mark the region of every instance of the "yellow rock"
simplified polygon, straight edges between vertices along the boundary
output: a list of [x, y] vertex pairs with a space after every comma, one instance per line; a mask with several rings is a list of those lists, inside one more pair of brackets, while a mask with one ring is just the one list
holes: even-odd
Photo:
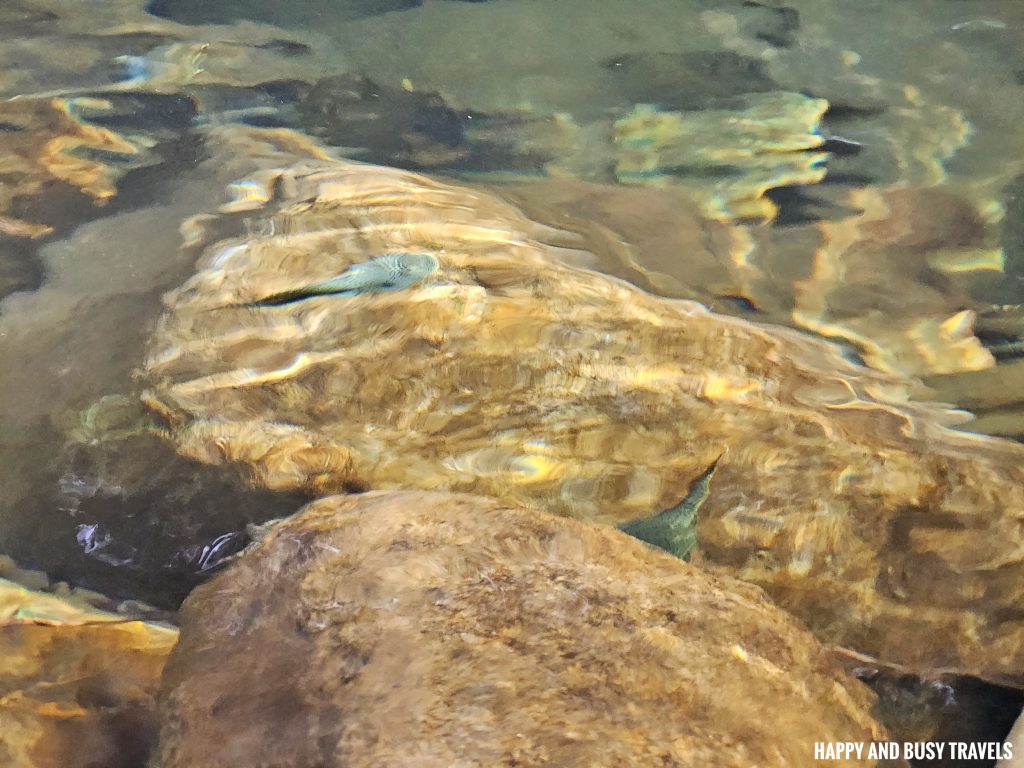
[[73, 593], [61, 596], [32, 590], [0, 578], [0, 761], [11, 768], [88, 768], [99, 765], [143, 764], [156, 736], [155, 696], [164, 662], [177, 637], [177, 630], [98, 610]]

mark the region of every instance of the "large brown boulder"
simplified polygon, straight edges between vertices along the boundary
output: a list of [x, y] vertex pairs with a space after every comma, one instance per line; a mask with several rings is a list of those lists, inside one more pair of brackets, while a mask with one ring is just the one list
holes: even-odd
[[[583, 266], [590, 258], [570, 233], [540, 226], [496, 196], [389, 168], [319, 161], [246, 179], [221, 214], [196, 219], [185, 228], [191, 245], [203, 251], [195, 276], [169, 295], [142, 374], [150, 404], [165, 417], [178, 451], [205, 462], [240, 464], [258, 485], [324, 494], [349, 489], [440, 489], [479, 493], [569, 516], [619, 524], [671, 507], [685, 495], [692, 481], [721, 456], [711, 493], [697, 518], [699, 561], [760, 585], [824, 639], [917, 671], [957, 670], [999, 680], [1018, 680], [1024, 661], [1024, 447], [951, 431], [946, 411], [908, 401], [907, 383], [846, 362], [833, 346], [793, 331], [712, 314], [699, 304], [657, 297]], [[437, 266], [413, 280], [399, 268], [392, 277], [378, 259], [402, 253], [427, 254]], [[399, 280], [388, 290], [367, 289], [373, 276]]]
[[811, 764], [815, 742], [867, 741], [886, 738], [868, 714], [872, 694], [843, 673], [828, 651], [754, 587], [713, 576], [608, 527], [562, 518], [480, 497], [418, 492], [373, 492], [364, 495], [321, 499], [272, 529], [259, 544], [188, 598], [182, 611], [182, 635], [166, 666], [162, 696], [162, 733], [155, 766], [172, 768], [244, 765], [290, 768], [505, 765], [614, 766], [640, 765], [791, 766]]

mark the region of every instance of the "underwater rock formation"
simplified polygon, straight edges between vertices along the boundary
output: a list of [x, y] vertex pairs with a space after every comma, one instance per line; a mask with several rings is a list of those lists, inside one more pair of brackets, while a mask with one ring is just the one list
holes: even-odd
[[[1003, 279], [1001, 252], [981, 212], [960, 196], [936, 188], [878, 187], [829, 189], [833, 216], [797, 225], [765, 227], [704, 221], [700, 210], [679, 187], [628, 187], [563, 180], [496, 185], [492, 189], [513, 198], [534, 217], [572, 229], [599, 258], [598, 268], [664, 297], [696, 299], [717, 311], [808, 330], [843, 343], [871, 368], [902, 376], [930, 376], [991, 369], [996, 361], [981, 337], [992, 324], [990, 305], [971, 296], [980, 279]], [[966, 402], [955, 392], [945, 392], [946, 402]], [[1018, 322], [1009, 339], [1024, 331], [1024, 322]]]
[[[154, 94], [110, 94], [99, 97], [86, 96], [0, 100], [0, 248], [0, 299], [16, 291], [38, 288], [43, 270], [36, 256], [38, 243], [100, 213], [101, 209], [115, 196], [124, 176], [133, 171], [165, 163], [164, 150], [180, 139], [195, 112], [189, 100]], [[155, 111], [164, 124], [140, 127], [135, 111]]]
[[[697, 560], [759, 584], [827, 641], [918, 670], [953, 669], [996, 680], [1016, 678], [1023, 664], [1021, 518], [1024, 514], [1024, 447], [948, 430], [954, 414], [908, 401], [905, 382], [848, 363], [833, 346], [797, 332], [712, 314], [696, 303], [659, 298], [581, 266], [592, 258], [572, 235], [535, 224], [494, 195], [439, 183], [407, 172], [352, 163], [312, 163], [248, 178], [220, 216], [200, 218], [186, 226], [192, 248], [206, 247], [195, 276], [165, 298], [167, 310], [155, 332], [142, 377], [150, 386], [146, 401], [165, 418], [180, 452], [209, 463], [241, 465], [257, 485], [323, 494], [345, 489], [406, 487], [472, 491], [566, 515], [620, 524], [670, 508], [720, 455], [713, 489], [697, 517]], [[309, 298], [280, 306], [259, 306], [262, 299], [339, 276], [356, 263], [400, 252], [435, 254], [439, 269], [403, 291]]]
[[144, 763], [155, 741], [157, 730], [155, 698], [164, 662], [178, 635], [174, 629], [98, 610], [73, 594], [62, 595], [33, 591], [0, 577], [0, 761], [11, 768], [89, 768], [100, 765], [115, 768], [130, 768]]
[[[76, 114], [104, 101], [127, 102], [126, 114], [114, 115], [124, 124], [137, 123], [123, 134], [129, 143], [151, 147], [153, 135], [178, 120], [179, 115], [167, 113], [165, 107], [176, 99], [192, 109], [186, 129], [194, 116], [197, 124], [249, 121], [267, 126], [295, 123], [294, 104], [309, 81], [346, 68], [330, 45], [267, 25], [243, 22], [228, 26], [186, 26], [148, 14], [146, 0], [112, 0], [101, 7], [86, 7], [54, 0], [12, 0], [0, 10], [0, 26], [13, 33], [0, 40], [0, 106], [10, 108], [19, 102], [56, 100], [55, 105], [67, 103]], [[109, 158], [97, 151], [79, 147], [77, 154], [98, 162]], [[0, 139], [8, 127], [0, 114]], [[96, 115], [108, 126], [111, 115]]]
[[[247, 543], [246, 526], [285, 515], [307, 499], [301, 494], [275, 494], [252, 486], [223, 470], [191, 461], [177, 454], [167, 442], [140, 429], [133, 434], [117, 426], [98, 438], [68, 446], [51, 457], [54, 467], [36, 470], [41, 480], [30, 495], [9, 500], [17, 512], [2, 518], [4, 541], [29, 563], [44, 564], [53, 573], [74, 575], [76, 582], [114, 594], [129, 595], [161, 607], [174, 608], [195, 584]], [[47, 529], [41, 533], [40, 520], [47, 520]]]
[[[1018, 688], [1000, 687], [971, 677], [947, 676], [940, 680], [931, 680], [886, 669], [855, 667], [853, 673], [870, 687], [879, 699], [872, 712], [889, 732], [892, 740], [902, 742], [1004, 742], [1024, 699], [1024, 692]], [[922, 761], [911, 764], [951, 768], [965, 763], [952, 757], [946, 752], [947, 761]]]
[[[803, 328], [849, 342], [869, 365], [881, 370], [915, 376], [933, 376], [991, 369], [996, 359], [982, 339], [985, 322], [977, 322], [987, 305], [971, 298], [973, 285], [1003, 275], [1003, 254], [992, 239], [980, 212], [960, 197], [939, 190], [891, 187], [853, 190], [846, 199], [861, 212], [845, 220], [819, 223], [815, 227], [822, 240], [814, 252], [814, 266], [805, 279], [794, 284], [791, 321]], [[780, 236], [762, 244], [767, 257], [760, 266], [766, 276], [788, 249]], [[965, 403], [961, 392], [955, 402]]]
[[[1000, 274], [1002, 258], [979, 212], [965, 200], [938, 189], [894, 187], [850, 189], [836, 199], [850, 214], [801, 226], [775, 229], [748, 230], [749, 240], [734, 238], [737, 247], [722, 254], [722, 261], [731, 268], [731, 295], [747, 297], [758, 310], [758, 319], [790, 325], [847, 343], [873, 369], [905, 376], [921, 376], [982, 370], [994, 366], [994, 358], [975, 335], [976, 302], [970, 299], [969, 287], [980, 276]], [[677, 283], [686, 279], [685, 269], [677, 262], [671, 273]]]
[[115, 194], [117, 180], [129, 170], [157, 162], [148, 151], [155, 142], [148, 147], [106, 127], [89, 122], [82, 112], [101, 113], [111, 106], [109, 101], [95, 98], [44, 99], [0, 101], [0, 150], [3, 154], [2, 169], [5, 183], [0, 188], [0, 237], [39, 237], [50, 233], [53, 228], [46, 218], [45, 202], [53, 208], [56, 201], [73, 203], [75, 191], [97, 204], [102, 204]]
[[0, 298], [14, 291], [37, 287], [40, 269], [30, 248], [16, 241], [42, 239], [99, 215], [98, 208], [115, 197], [126, 173], [162, 164], [177, 151], [194, 118], [204, 121], [257, 117], [271, 121], [288, 107], [267, 97], [267, 80], [279, 82], [304, 76], [321, 59], [308, 45], [284, 37], [280, 30], [248, 24], [230, 27], [186, 27], [146, 14], [144, 0], [121, 0], [88, 7], [51, 0], [11, 0], [0, 7], [0, 26], [6, 34], [0, 40], [0, 192]]
[[[851, 190], [844, 202], [858, 214], [834, 221], [821, 221], [810, 228], [819, 239], [806, 273], [783, 290], [792, 297], [789, 322], [819, 334], [849, 342], [870, 367], [905, 375], [932, 375], [984, 369], [993, 366], [994, 360], [975, 335], [967, 287], [976, 275], [997, 273], [1002, 267], [1001, 254], [986, 237], [985, 226], [976, 210], [957, 196], [933, 189], [869, 188]], [[751, 273], [751, 295], [769, 296], [777, 288], [769, 277], [793, 252], [783, 233], [771, 233], [762, 239], [756, 276]]]
[[825, 130], [856, 142], [860, 153], [830, 161], [829, 175], [883, 184], [943, 185], [975, 203], [982, 210], [992, 210], [1000, 188], [1021, 171], [1024, 146], [1020, 132], [1012, 128], [1024, 118], [1014, 71], [1019, 68], [1020, 10], [1014, 3], [993, 3], [986, 6], [1004, 28], [970, 31], [973, 19], [970, 3], [943, 2], [924, 12], [922, 6], [900, 3], [879, 4], [870, 24], [865, 24], [862, 9], [807, 0], [787, 0], [786, 4], [800, 17], [794, 45], [779, 47], [746, 27], [743, 13], [723, 5], [700, 12], [707, 34], [737, 54], [763, 61], [765, 73], [783, 89], [827, 98], [832, 107], [824, 119]]
[[616, 766], [641, 765], [791, 766], [809, 764], [814, 741], [867, 741], [886, 738], [869, 714], [871, 694], [848, 676], [812, 636], [750, 586], [712, 576], [609, 528], [565, 519], [479, 497], [418, 492], [376, 493], [322, 499], [270, 529], [260, 543], [190, 596], [183, 607], [181, 640], [168, 661], [161, 693], [161, 738], [154, 765], [163, 768], [261, 764], [288, 767], [502, 765]]
[[815, 150], [825, 142], [815, 128], [828, 106], [826, 101], [794, 93], [776, 92], [739, 97], [735, 106], [728, 109], [711, 109], [693, 113], [662, 111], [649, 105], [638, 105], [632, 113], [614, 123], [614, 138], [618, 155], [614, 177], [622, 183], [678, 183], [692, 189], [709, 218], [727, 221], [747, 219], [771, 220], [778, 209], [764, 194], [771, 188], [819, 183], [825, 175], [823, 164], [829, 154]]
[[[278, 155], [266, 139], [279, 133], [261, 129], [262, 142], [245, 141], [243, 126], [204, 130], [204, 144], [209, 156], [187, 164], [185, 174], [163, 169], [153, 175], [156, 187], [132, 183], [131, 206], [118, 206], [39, 249], [47, 280], [38, 291], [7, 296], [0, 317], [0, 490], [0, 542], [24, 562], [63, 580], [173, 608], [196, 580], [237, 542], [246, 524], [284, 515], [309, 499], [299, 494], [278, 497], [218, 468], [182, 459], [167, 441], [147, 431], [131, 376], [161, 310], [160, 296], [191, 275], [194, 259], [179, 251], [179, 228], [183, 219], [221, 203], [225, 185], [263, 163], [273, 168], [292, 161], [310, 140], [290, 133]], [[10, 242], [33, 250], [39, 241], [18, 238]], [[222, 132], [233, 132], [241, 145], [217, 139]], [[112, 394], [132, 395], [130, 401]]]

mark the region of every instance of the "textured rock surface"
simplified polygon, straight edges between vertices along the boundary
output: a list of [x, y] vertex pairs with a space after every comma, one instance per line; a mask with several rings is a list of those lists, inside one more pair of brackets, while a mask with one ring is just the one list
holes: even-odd
[[[931, 671], [954, 669], [996, 679], [1015, 678], [1022, 666], [1021, 517], [1024, 513], [1024, 448], [948, 430], [943, 410], [907, 402], [902, 383], [848, 364], [833, 347], [797, 333], [710, 314], [698, 304], [656, 298], [599, 273], [566, 264], [588, 260], [569, 235], [533, 224], [501, 199], [394, 170], [338, 162], [261, 175], [237, 186], [239, 196], [220, 218], [198, 220], [186, 228], [196, 242], [238, 231], [208, 247], [193, 278], [169, 296], [143, 376], [151, 386], [147, 401], [166, 417], [179, 451], [209, 463], [241, 463], [259, 485], [324, 493], [349, 488], [439, 488], [478, 492], [572, 516], [619, 524], [676, 505], [694, 479], [722, 454], [713, 490], [697, 521], [700, 554], [707, 562], [762, 585], [824, 638], [894, 663]], [[320, 296], [281, 306], [253, 307], [260, 299], [329, 279], [354, 264], [390, 252], [433, 252], [441, 267], [406, 291], [346, 297]]]
[[97, 610], [79, 599], [31, 590], [0, 578], [0, 762], [11, 768], [128, 768], [142, 764], [156, 739], [155, 697], [164, 661], [177, 636], [176, 630]]
[[348, 766], [558, 765], [563, 766], [682, 765], [789, 766], [810, 764], [814, 741], [867, 741], [885, 736], [868, 714], [870, 693], [843, 673], [824, 648], [756, 590], [732, 580], [718, 579], [607, 527], [577, 522], [472, 496], [407, 492], [324, 498], [274, 528], [235, 564], [193, 593], [184, 605], [182, 638], [167, 665], [161, 701], [163, 723], [156, 765], [165, 768], [235, 765]]

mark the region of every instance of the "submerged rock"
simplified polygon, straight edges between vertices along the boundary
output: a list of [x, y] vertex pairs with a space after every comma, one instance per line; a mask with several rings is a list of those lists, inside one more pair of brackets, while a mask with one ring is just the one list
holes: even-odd
[[[713, 488], [698, 517], [698, 560], [761, 585], [825, 639], [918, 671], [954, 669], [993, 679], [1015, 679], [1024, 664], [1024, 622], [1016, 618], [1024, 596], [1021, 519], [1024, 514], [1024, 447], [950, 431], [953, 416], [936, 407], [908, 402], [905, 382], [848, 363], [834, 347], [796, 332], [712, 314], [696, 303], [659, 298], [580, 266], [592, 258], [570, 234], [537, 225], [497, 197], [396, 170], [349, 163], [316, 163], [249, 178], [220, 216], [197, 219], [186, 227], [196, 248], [208, 244], [194, 277], [169, 295], [142, 376], [150, 387], [146, 400], [165, 417], [178, 451], [208, 463], [240, 465], [258, 486], [326, 493], [344, 489], [409, 487], [477, 492], [575, 517], [619, 524], [677, 505], [695, 479], [720, 455]], [[281, 306], [255, 306], [261, 299], [327, 280], [355, 265], [394, 252], [433, 253], [439, 269], [404, 290], [348, 296], [314, 296]]]
[[1000, 187], [1021, 172], [1022, 133], [1010, 127], [1022, 122], [1018, 83], [1013, 75], [1019, 61], [1020, 37], [1008, 31], [1017, 28], [1019, 15], [1016, 4], [992, 3], [1007, 23], [1008, 30], [979, 35], [964, 31], [972, 18], [965, 13], [970, 3], [946, 2], [927, 7], [903, 3], [880, 4], [871, 24], [866, 24], [859, 8], [802, 0], [787, 0], [786, 4], [799, 14], [799, 26], [790, 47], [777, 47], [745, 25], [743, 15], [723, 3], [700, 13], [709, 36], [731, 51], [763, 61], [766, 73], [782, 89], [828, 98], [832, 108], [824, 121], [825, 129], [858, 143], [860, 153], [830, 160], [829, 177], [843, 176], [854, 181], [919, 186], [939, 184], [972, 200], [980, 209], [992, 211]]
[[161, 696], [162, 732], [155, 765], [164, 768], [259, 764], [285, 767], [516, 765], [605, 766], [648, 765], [788, 766], [810, 764], [814, 741], [872, 741], [886, 737], [868, 713], [870, 693], [842, 672], [827, 650], [754, 588], [714, 577], [613, 530], [473, 496], [404, 492], [321, 499], [274, 528], [227, 570], [193, 592], [183, 607], [181, 640], [168, 662]]
[[101, 765], [113, 768], [130, 768], [144, 764], [158, 734], [154, 701], [163, 664], [178, 635], [174, 629], [98, 610], [73, 594], [60, 595], [31, 590], [0, 577], [0, 761], [11, 768], [90, 768]]
[[205, 578], [224, 560], [247, 544], [246, 526], [284, 515], [308, 499], [300, 494], [276, 494], [254, 487], [222, 470], [186, 459], [155, 434], [131, 434], [115, 426], [101, 437], [69, 445], [64, 450], [54, 449], [52, 469], [35, 469], [36, 486], [26, 496], [10, 496], [9, 504], [16, 512], [2, 517], [3, 542], [29, 564], [48, 567], [50, 573], [111, 594], [134, 597], [162, 607], [175, 608], [194, 585]]
[[[0, 152], [3, 180], [0, 190], [0, 295], [38, 287], [41, 270], [32, 248], [21, 241], [42, 240], [102, 214], [100, 208], [116, 197], [126, 175], [141, 168], [152, 168], [188, 151], [183, 140], [194, 120], [220, 120], [275, 116], [282, 106], [255, 86], [305, 75], [319, 58], [302, 43], [277, 36], [281, 31], [241, 24], [238, 29], [185, 27], [147, 15], [144, 0], [118, 0], [88, 7], [51, 0], [9, 0], [0, 11], [0, 25], [6, 33], [0, 40]], [[233, 104], [224, 104], [223, 89], [236, 90]]]
[[60, 99], [26, 99], [15, 101], [0, 101], [0, 151], [4, 156], [4, 184], [0, 191], [0, 237], [40, 237], [53, 231], [54, 225], [73, 216], [66, 211], [54, 212], [53, 208], [81, 208], [90, 202], [102, 205], [115, 194], [117, 181], [130, 170], [159, 162], [149, 150], [158, 142], [125, 135], [88, 119], [111, 108], [111, 103], [106, 99], [81, 97]]
[[[990, 304], [972, 298], [972, 288], [980, 279], [1003, 278], [1000, 250], [981, 211], [961, 196], [940, 189], [899, 187], [825, 188], [834, 216], [797, 225], [767, 227], [701, 220], [701, 212], [680, 188], [588, 184], [572, 180], [547, 181], [497, 186], [494, 190], [511, 196], [540, 221], [556, 222], [581, 234], [588, 248], [599, 255], [599, 268], [664, 297], [697, 299], [717, 311], [807, 330], [843, 343], [871, 368], [906, 377], [991, 369], [996, 362], [983, 341], [991, 322]], [[944, 402], [962, 403], [973, 394], [969, 388], [963, 393], [944, 393]], [[1023, 322], [1003, 336], [1013, 338], [1024, 331]]]
[[[943, 374], [990, 368], [995, 361], [974, 334], [974, 318], [966, 286], [980, 274], [993, 274], [1001, 268], [1001, 255], [988, 236], [980, 213], [964, 199], [940, 190], [923, 188], [871, 187], [849, 191], [842, 200], [858, 213], [836, 221], [821, 221], [804, 230], [818, 242], [797, 257], [788, 232], [769, 233], [759, 239], [759, 251], [753, 259], [759, 267], [745, 275], [750, 295], [760, 296], [759, 303], [786, 311], [794, 325], [849, 343], [871, 367], [896, 374], [915, 375]], [[802, 268], [797, 280], [777, 280], [785, 263], [798, 261]]]
[[[264, 161], [269, 168], [292, 161], [298, 148], [292, 141], [278, 157], [267, 144], [221, 145], [211, 132], [204, 137], [209, 157], [177, 176], [173, 166], [155, 173], [159, 186], [130, 182], [132, 210], [116, 209], [41, 249], [47, 280], [38, 292], [7, 296], [0, 319], [0, 392], [0, 539], [5, 550], [58, 578], [108, 593], [173, 607], [217, 559], [245, 540], [235, 534], [251, 523], [283, 515], [308, 499], [298, 494], [279, 498], [223, 471], [183, 459], [166, 440], [144, 432], [145, 422], [132, 423], [142, 414], [130, 377], [161, 310], [160, 295], [191, 275], [192, 259], [177, 250], [181, 220], [220, 202], [224, 185]], [[131, 394], [131, 408], [127, 399], [104, 397], [118, 391]], [[18, 239], [15, 244], [34, 248], [36, 241]], [[237, 517], [224, 517], [225, 510], [237, 511]]]
[[142, 91], [153, 93], [191, 93], [214, 84], [241, 86], [290, 79], [303, 79], [315, 65], [321, 72], [331, 69], [320, 52], [305, 43], [306, 38], [270, 26], [244, 22], [230, 26], [188, 26], [157, 18], [146, 11], [148, 0], [115, 0], [87, 7], [55, 0], [9, 0], [0, 11], [0, 24], [13, 32], [0, 41], [0, 95], [15, 98], [60, 98], [105, 92]]
[[618, 156], [615, 172], [616, 179], [624, 183], [677, 183], [692, 189], [708, 217], [719, 220], [756, 219], [772, 220], [778, 209], [765, 193], [772, 188], [817, 183], [826, 176], [823, 164], [828, 154], [817, 150], [825, 141], [816, 128], [828, 105], [826, 101], [792, 93], [780, 92], [739, 97], [734, 107], [689, 113], [666, 111], [639, 104], [632, 113], [615, 123], [614, 135]]
[[[879, 699], [872, 712], [889, 732], [892, 740], [902, 742], [1004, 742], [1024, 699], [1024, 690], [997, 686], [970, 677], [948, 676], [940, 680], [929, 680], [888, 670], [853, 668], [853, 673], [870, 687]], [[947, 747], [942, 760], [925, 761], [911, 761], [912, 766], [926, 765], [930, 768], [958, 768], [966, 763], [959, 759]]]
[[[935, 188], [871, 187], [846, 191], [837, 199], [851, 214], [798, 227], [750, 230], [750, 240], [722, 256], [732, 267], [732, 291], [751, 300], [764, 320], [785, 323], [846, 343], [869, 367], [905, 377], [944, 374], [990, 369], [996, 362], [975, 334], [975, 306], [969, 295], [969, 285], [980, 277], [998, 274], [1003, 260], [978, 211], [961, 197]], [[678, 263], [671, 271], [677, 283], [688, 278]]]

